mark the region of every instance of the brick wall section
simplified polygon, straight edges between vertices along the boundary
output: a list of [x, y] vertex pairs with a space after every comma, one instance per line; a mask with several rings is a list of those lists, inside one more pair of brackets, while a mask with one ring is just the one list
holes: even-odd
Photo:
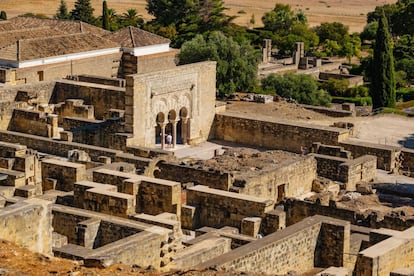
[[64, 102], [68, 99], [81, 99], [84, 101], [84, 105], [94, 105], [95, 119], [103, 119], [110, 109], [118, 109], [125, 110], [125, 88], [89, 83], [79, 82], [67, 80], [59, 80], [56, 84], [51, 100], [54, 103]]
[[304, 124], [284, 122], [270, 118], [267, 120], [255, 120], [243, 115], [236, 115], [229, 113], [216, 114], [214, 128], [215, 138], [222, 140], [238, 143], [275, 149], [284, 150], [299, 153], [301, 152], [301, 146], [311, 147], [313, 142], [323, 142], [332, 145], [338, 145], [338, 143], [348, 138], [349, 134], [348, 130], [338, 128], [328, 127], [309, 126]]
[[198, 221], [200, 225], [194, 225], [195, 228], [199, 228], [204, 226], [208, 226], [218, 228], [225, 226], [230, 226], [240, 228], [242, 219], [246, 217], [260, 217], [264, 218], [266, 212], [273, 210], [274, 206], [274, 202], [271, 200], [245, 195], [213, 189], [200, 185], [187, 189], [187, 205], [195, 206], [198, 216], [194, 218], [194, 221]]
[[[344, 253], [348, 252], [349, 248], [340, 249], [331, 251], [328, 243], [337, 244], [341, 243], [340, 239], [345, 239], [349, 238], [349, 223], [325, 217], [315, 216], [304, 220], [281, 231], [276, 232], [263, 238], [236, 249], [219, 257], [202, 264], [197, 268], [202, 268], [214, 266], [230, 271], [234, 270], [239, 271], [274, 274], [286, 274], [290, 271], [295, 271], [299, 273], [303, 273], [317, 267], [334, 265], [344, 258]], [[339, 228], [343, 228], [344, 235], [329, 236], [328, 230], [323, 238], [320, 234], [321, 228], [323, 223], [330, 224], [335, 224]], [[317, 263], [319, 258], [315, 258], [315, 252], [318, 242], [322, 243], [326, 242], [326, 251], [324, 253], [334, 258], [332, 260], [326, 259], [327, 263]], [[347, 246], [346, 240], [343, 245]], [[339, 242], [332, 242], [337, 239]]]
[[399, 165], [397, 161], [399, 155], [401, 151], [401, 147], [392, 146], [376, 144], [362, 142], [352, 141], [345, 141], [340, 143], [340, 146], [344, 147], [344, 149], [350, 151], [355, 159], [356, 158], [365, 155], [373, 155], [377, 157], [377, 168], [382, 169], [389, 171], [395, 170], [396, 166], [398, 170]]
[[52, 242], [51, 211], [50, 202], [38, 199], [31, 199], [23, 202], [19, 202], [4, 208], [0, 210], [0, 238], [13, 242], [32, 251], [44, 254], [52, 254]]

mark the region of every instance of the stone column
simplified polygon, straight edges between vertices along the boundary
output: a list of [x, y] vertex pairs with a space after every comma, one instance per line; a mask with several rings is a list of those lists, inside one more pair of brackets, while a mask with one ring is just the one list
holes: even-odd
[[182, 143], [185, 145], [187, 145], [187, 129], [188, 129], [187, 125], [188, 121], [188, 117], [182, 117], [181, 120], [181, 133]]
[[177, 140], [177, 124], [178, 120], [171, 120], [170, 122], [172, 125], [172, 131], [173, 143], [172, 147], [175, 148]]
[[165, 147], [165, 129], [166, 125], [167, 124], [163, 123], [158, 124], [160, 125], [161, 131], [161, 149], [164, 149]]

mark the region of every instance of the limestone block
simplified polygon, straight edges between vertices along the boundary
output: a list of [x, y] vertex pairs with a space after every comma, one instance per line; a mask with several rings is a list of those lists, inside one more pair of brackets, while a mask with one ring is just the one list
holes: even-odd
[[241, 227], [241, 234], [248, 235], [253, 237], [257, 237], [260, 232], [260, 228], [262, 219], [258, 217], [248, 217], [243, 219], [242, 218]]
[[51, 178], [46, 178], [42, 183], [42, 187], [43, 191], [51, 190], [55, 190], [56, 188], [57, 183], [57, 179]]
[[182, 228], [187, 229], [194, 229], [198, 226], [199, 220], [198, 215], [198, 211], [196, 206], [183, 205], [181, 209], [181, 220]]
[[60, 134], [60, 139], [64, 141], [72, 142], [73, 140], [73, 133], [69, 131], [61, 131]]
[[36, 186], [34, 185], [27, 185], [23, 186], [16, 188], [15, 192], [15, 196], [18, 196], [26, 198], [31, 198], [36, 196], [37, 194], [38, 196], [38, 190]]
[[263, 234], [267, 235], [277, 231], [280, 230], [284, 229], [286, 226], [286, 212], [283, 211], [283, 209], [276, 208], [276, 209], [266, 213], [264, 218], [262, 222], [262, 230]]
[[362, 194], [373, 194], [374, 192], [373, 188], [371, 183], [360, 183], [356, 184], [356, 191]]
[[59, 248], [67, 244], [68, 244], [68, 240], [67, 236], [62, 235], [56, 232], [53, 232], [52, 235], [52, 247], [57, 248]]

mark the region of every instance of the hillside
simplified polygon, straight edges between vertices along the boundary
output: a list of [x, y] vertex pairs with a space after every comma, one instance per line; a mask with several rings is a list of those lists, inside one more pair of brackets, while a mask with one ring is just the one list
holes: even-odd
[[[364, 0], [349, 0], [345, 1], [341, 0], [277, 0], [256, 1], [254, 0], [225, 0], [225, 4], [229, 9], [228, 14], [240, 16], [234, 21], [241, 25], [248, 25], [253, 13], [256, 21], [255, 26], [261, 25], [261, 18], [264, 12], [271, 10], [277, 2], [290, 5], [295, 10], [303, 10], [308, 17], [311, 26], [317, 25], [323, 22], [329, 22], [338, 21], [349, 26], [351, 32], [361, 32], [366, 21], [366, 14], [374, 9], [377, 5], [397, 2], [393, 0]], [[12, 17], [29, 12], [36, 13], [42, 13], [52, 17], [55, 13], [61, 0], [35, 0], [27, 1], [1, 0], [0, 5], [0, 10], [6, 10], [8, 17]], [[146, 0], [107, 0], [109, 8], [114, 8], [118, 14], [122, 14], [129, 8], [135, 8], [146, 20], [151, 18], [145, 11]], [[102, 2], [101, 0], [91, 0], [96, 16], [100, 15]], [[75, 0], [66, 0], [69, 9], [72, 9]], [[241, 11], [245, 12], [239, 13]]]

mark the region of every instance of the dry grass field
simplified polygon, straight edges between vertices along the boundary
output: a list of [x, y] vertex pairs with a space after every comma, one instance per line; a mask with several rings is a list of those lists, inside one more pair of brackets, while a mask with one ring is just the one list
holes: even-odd
[[[248, 25], [253, 13], [255, 18], [255, 26], [260, 26], [263, 13], [272, 9], [277, 2], [291, 5], [292, 9], [304, 11], [308, 17], [310, 25], [314, 26], [324, 22], [331, 22], [338, 21], [349, 26], [351, 32], [360, 32], [365, 24], [366, 20], [366, 14], [374, 9], [376, 6], [396, 2], [395, 0], [225, 0], [226, 7], [229, 8], [228, 14], [240, 16], [234, 21], [241, 25]], [[37, 13], [42, 13], [52, 17], [55, 13], [61, 0], [0, 0], [0, 10], [5, 10], [10, 18], [28, 12]], [[118, 14], [122, 14], [129, 8], [134, 8], [147, 19], [151, 18], [145, 11], [146, 0], [107, 0], [109, 7], [115, 9]], [[96, 16], [100, 16], [102, 0], [91, 0]], [[66, 0], [69, 10], [73, 9], [74, 0]]]

